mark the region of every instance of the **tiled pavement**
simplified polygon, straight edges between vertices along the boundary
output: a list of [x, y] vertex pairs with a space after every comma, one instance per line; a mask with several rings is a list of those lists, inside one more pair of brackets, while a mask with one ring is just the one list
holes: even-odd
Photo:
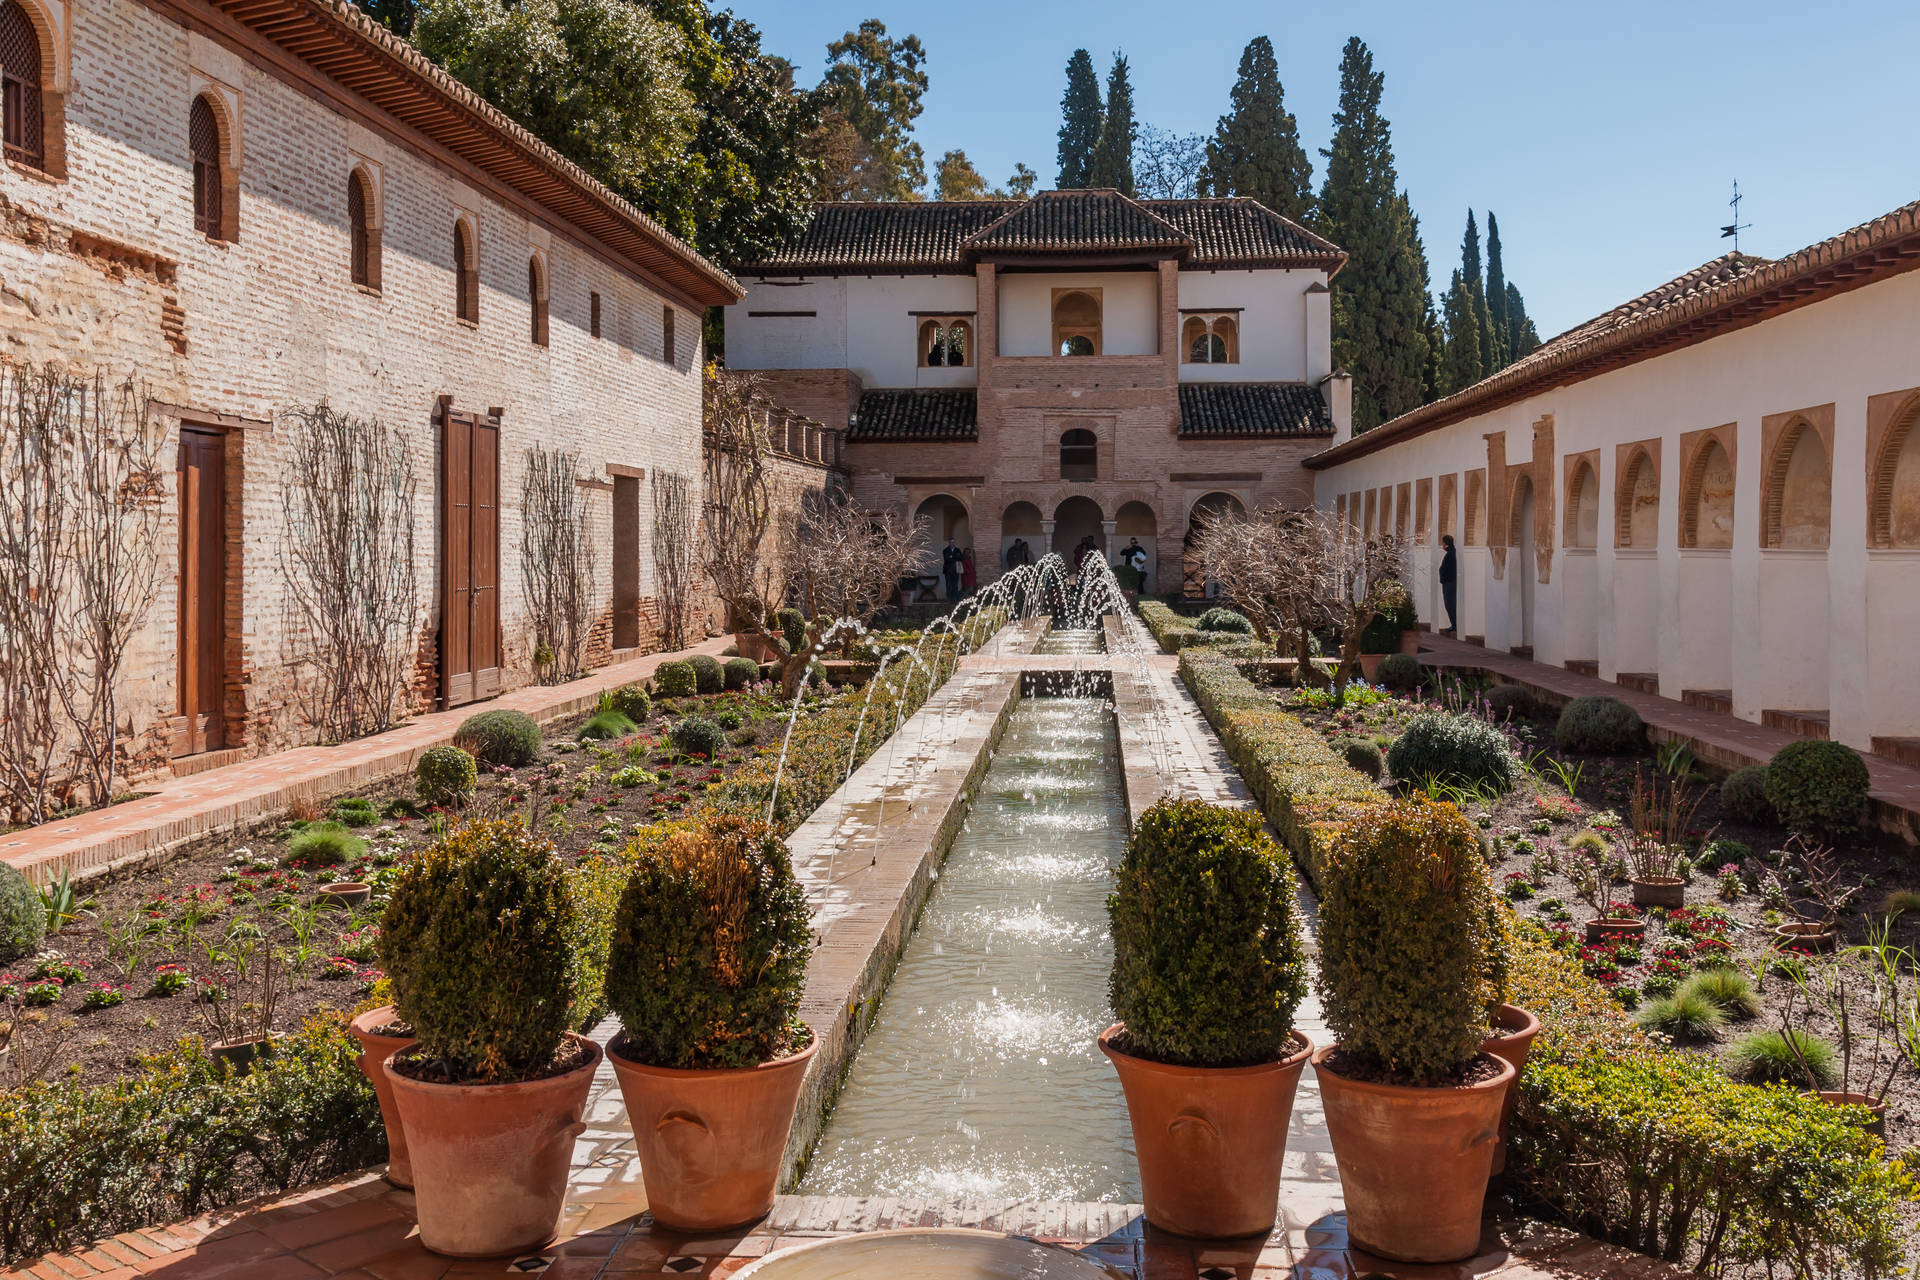
[[0, 859], [38, 881], [49, 880], [68, 867], [78, 876], [153, 854], [196, 837], [275, 816], [297, 800], [326, 798], [408, 770], [427, 748], [448, 742], [461, 721], [480, 710], [514, 709], [546, 722], [592, 708], [601, 692], [648, 677], [663, 662], [694, 653], [718, 654], [732, 641], [725, 637], [705, 641], [684, 652], [655, 654], [614, 664], [565, 685], [524, 687], [484, 703], [423, 715], [383, 734], [336, 746], [297, 748], [143, 786], [152, 795], [82, 815], [0, 835]]
[[[1545, 693], [1559, 703], [1584, 695], [1608, 695], [1631, 705], [1660, 741], [1675, 740], [1686, 742], [1697, 758], [1728, 768], [1768, 761], [1780, 749], [1802, 737], [1724, 713], [1661, 697], [1638, 688], [1609, 682], [1448, 637], [1425, 633], [1421, 634], [1421, 662], [1431, 666], [1479, 669]], [[1878, 754], [1862, 753], [1871, 777], [1869, 802], [1879, 823], [1890, 830], [1903, 830], [1910, 840], [1920, 836], [1920, 770]]]

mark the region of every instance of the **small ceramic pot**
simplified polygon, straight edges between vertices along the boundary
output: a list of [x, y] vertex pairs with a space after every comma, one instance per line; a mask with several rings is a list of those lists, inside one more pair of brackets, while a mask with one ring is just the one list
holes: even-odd
[[1833, 947], [1837, 939], [1836, 929], [1827, 923], [1802, 921], [1776, 926], [1773, 932], [1776, 946], [1783, 949], [1796, 948], [1813, 951], [1824, 951]]
[[366, 904], [371, 894], [371, 885], [360, 882], [337, 882], [321, 886], [319, 892], [321, 902], [349, 908], [357, 908]]
[[1503, 1003], [1494, 1007], [1489, 1018], [1495, 1034], [1483, 1042], [1482, 1051], [1512, 1064], [1516, 1074], [1514, 1085], [1508, 1089], [1499, 1120], [1499, 1143], [1495, 1151], [1491, 1174], [1498, 1175], [1506, 1168], [1506, 1145], [1511, 1119], [1517, 1100], [1517, 1080], [1530, 1054], [1531, 1046], [1542, 1027], [1538, 1018], [1520, 1006]]
[[1587, 943], [1592, 944], [1603, 942], [1637, 941], [1644, 937], [1646, 926], [1644, 921], [1628, 917], [1612, 917], [1586, 921], [1585, 931]]
[[1871, 1121], [1865, 1126], [1868, 1132], [1884, 1137], [1885, 1128], [1884, 1124], [1887, 1105], [1886, 1099], [1859, 1093], [1838, 1091], [1821, 1091], [1818, 1096], [1832, 1104], [1865, 1107], [1871, 1115]]
[[1675, 909], [1684, 908], [1686, 881], [1678, 877], [1659, 877], [1648, 879], [1635, 879], [1631, 881], [1635, 905], [1645, 908], [1657, 907]]
[[208, 1046], [208, 1050], [214, 1057], [231, 1065], [237, 1074], [250, 1073], [258, 1061], [272, 1055], [274, 1041], [277, 1037], [269, 1035], [238, 1040], [217, 1042]]

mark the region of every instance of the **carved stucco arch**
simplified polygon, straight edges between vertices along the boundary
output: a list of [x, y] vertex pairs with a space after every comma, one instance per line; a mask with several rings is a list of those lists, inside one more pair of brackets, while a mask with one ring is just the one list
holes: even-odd
[[1784, 533], [1790, 513], [1787, 509], [1789, 472], [1800, 449], [1805, 445], [1819, 448], [1824, 462], [1829, 489], [1827, 510], [1817, 513], [1830, 539], [1832, 458], [1827, 443], [1813, 424], [1805, 416], [1796, 415], [1781, 429], [1768, 457], [1763, 478], [1761, 544], [1763, 548], [1778, 548], [1784, 546]]
[[1634, 548], [1633, 530], [1635, 503], [1643, 473], [1651, 476], [1656, 504], [1656, 529], [1659, 492], [1659, 474], [1657, 457], [1647, 444], [1625, 446], [1632, 451], [1617, 471], [1615, 502], [1615, 547]]
[[1920, 420], [1920, 391], [1915, 391], [1894, 413], [1884, 438], [1870, 463], [1868, 503], [1869, 546], [1879, 548], [1890, 548], [1898, 545], [1894, 539], [1894, 501], [1899, 462], [1916, 425]]

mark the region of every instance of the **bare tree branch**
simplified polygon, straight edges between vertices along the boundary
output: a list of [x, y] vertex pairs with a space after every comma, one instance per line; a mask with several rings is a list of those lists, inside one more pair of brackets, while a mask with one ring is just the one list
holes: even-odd
[[689, 620], [693, 611], [697, 548], [696, 541], [698, 520], [691, 480], [685, 475], [655, 471], [652, 478], [654, 515], [651, 537], [656, 577], [661, 600], [662, 648], [672, 652], [686, 648], [689, 641]]
[[521, 564], [524, 591], [534, 633], [534, 661], [540, 683], [553, 684], [575, 679], [585, 674], [587, 642], [590, 631], [596, 552], [585, 492], [576, 481], [581, 468], [579, 455], [559, 448], [548, 450], [535, 447], [527, 449], [522, 487], [523, 533]]
[[[830, 490], [806, 496], [792, 539], [785, 548], [786, 588], [807, 618], [854, 619], [864, 627], [891, 600], [903, 575], [927, 545], [925, 520], [907, 527], [893, 511], [869, 512], [856, 507], [844, 491]], [[846, 655], [857, 637], [852, 628], [840, 632], [841, 650]]]

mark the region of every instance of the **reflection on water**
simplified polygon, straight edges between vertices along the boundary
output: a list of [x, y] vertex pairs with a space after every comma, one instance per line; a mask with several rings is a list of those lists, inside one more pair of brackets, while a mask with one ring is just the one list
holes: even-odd
[[1098, 654], [1104, 652], [1104, 635], [1099, 629], [1054, 629], [1044, 635], [1034, 648], [1033, 653], [1047, 655], [1065, 655]]
[[1063, 697], [1019, 702], [854, 1066], [800, 1192], [807, 1194], [1135, 1201], [1140, 1197], [1130, 1131], [1117, 1078], [1093, 1041], [1111, 1020], [1106, 991], [1111, 955], [1104, 901], [1127, 834], [1111, 705], [1103, 700]]

